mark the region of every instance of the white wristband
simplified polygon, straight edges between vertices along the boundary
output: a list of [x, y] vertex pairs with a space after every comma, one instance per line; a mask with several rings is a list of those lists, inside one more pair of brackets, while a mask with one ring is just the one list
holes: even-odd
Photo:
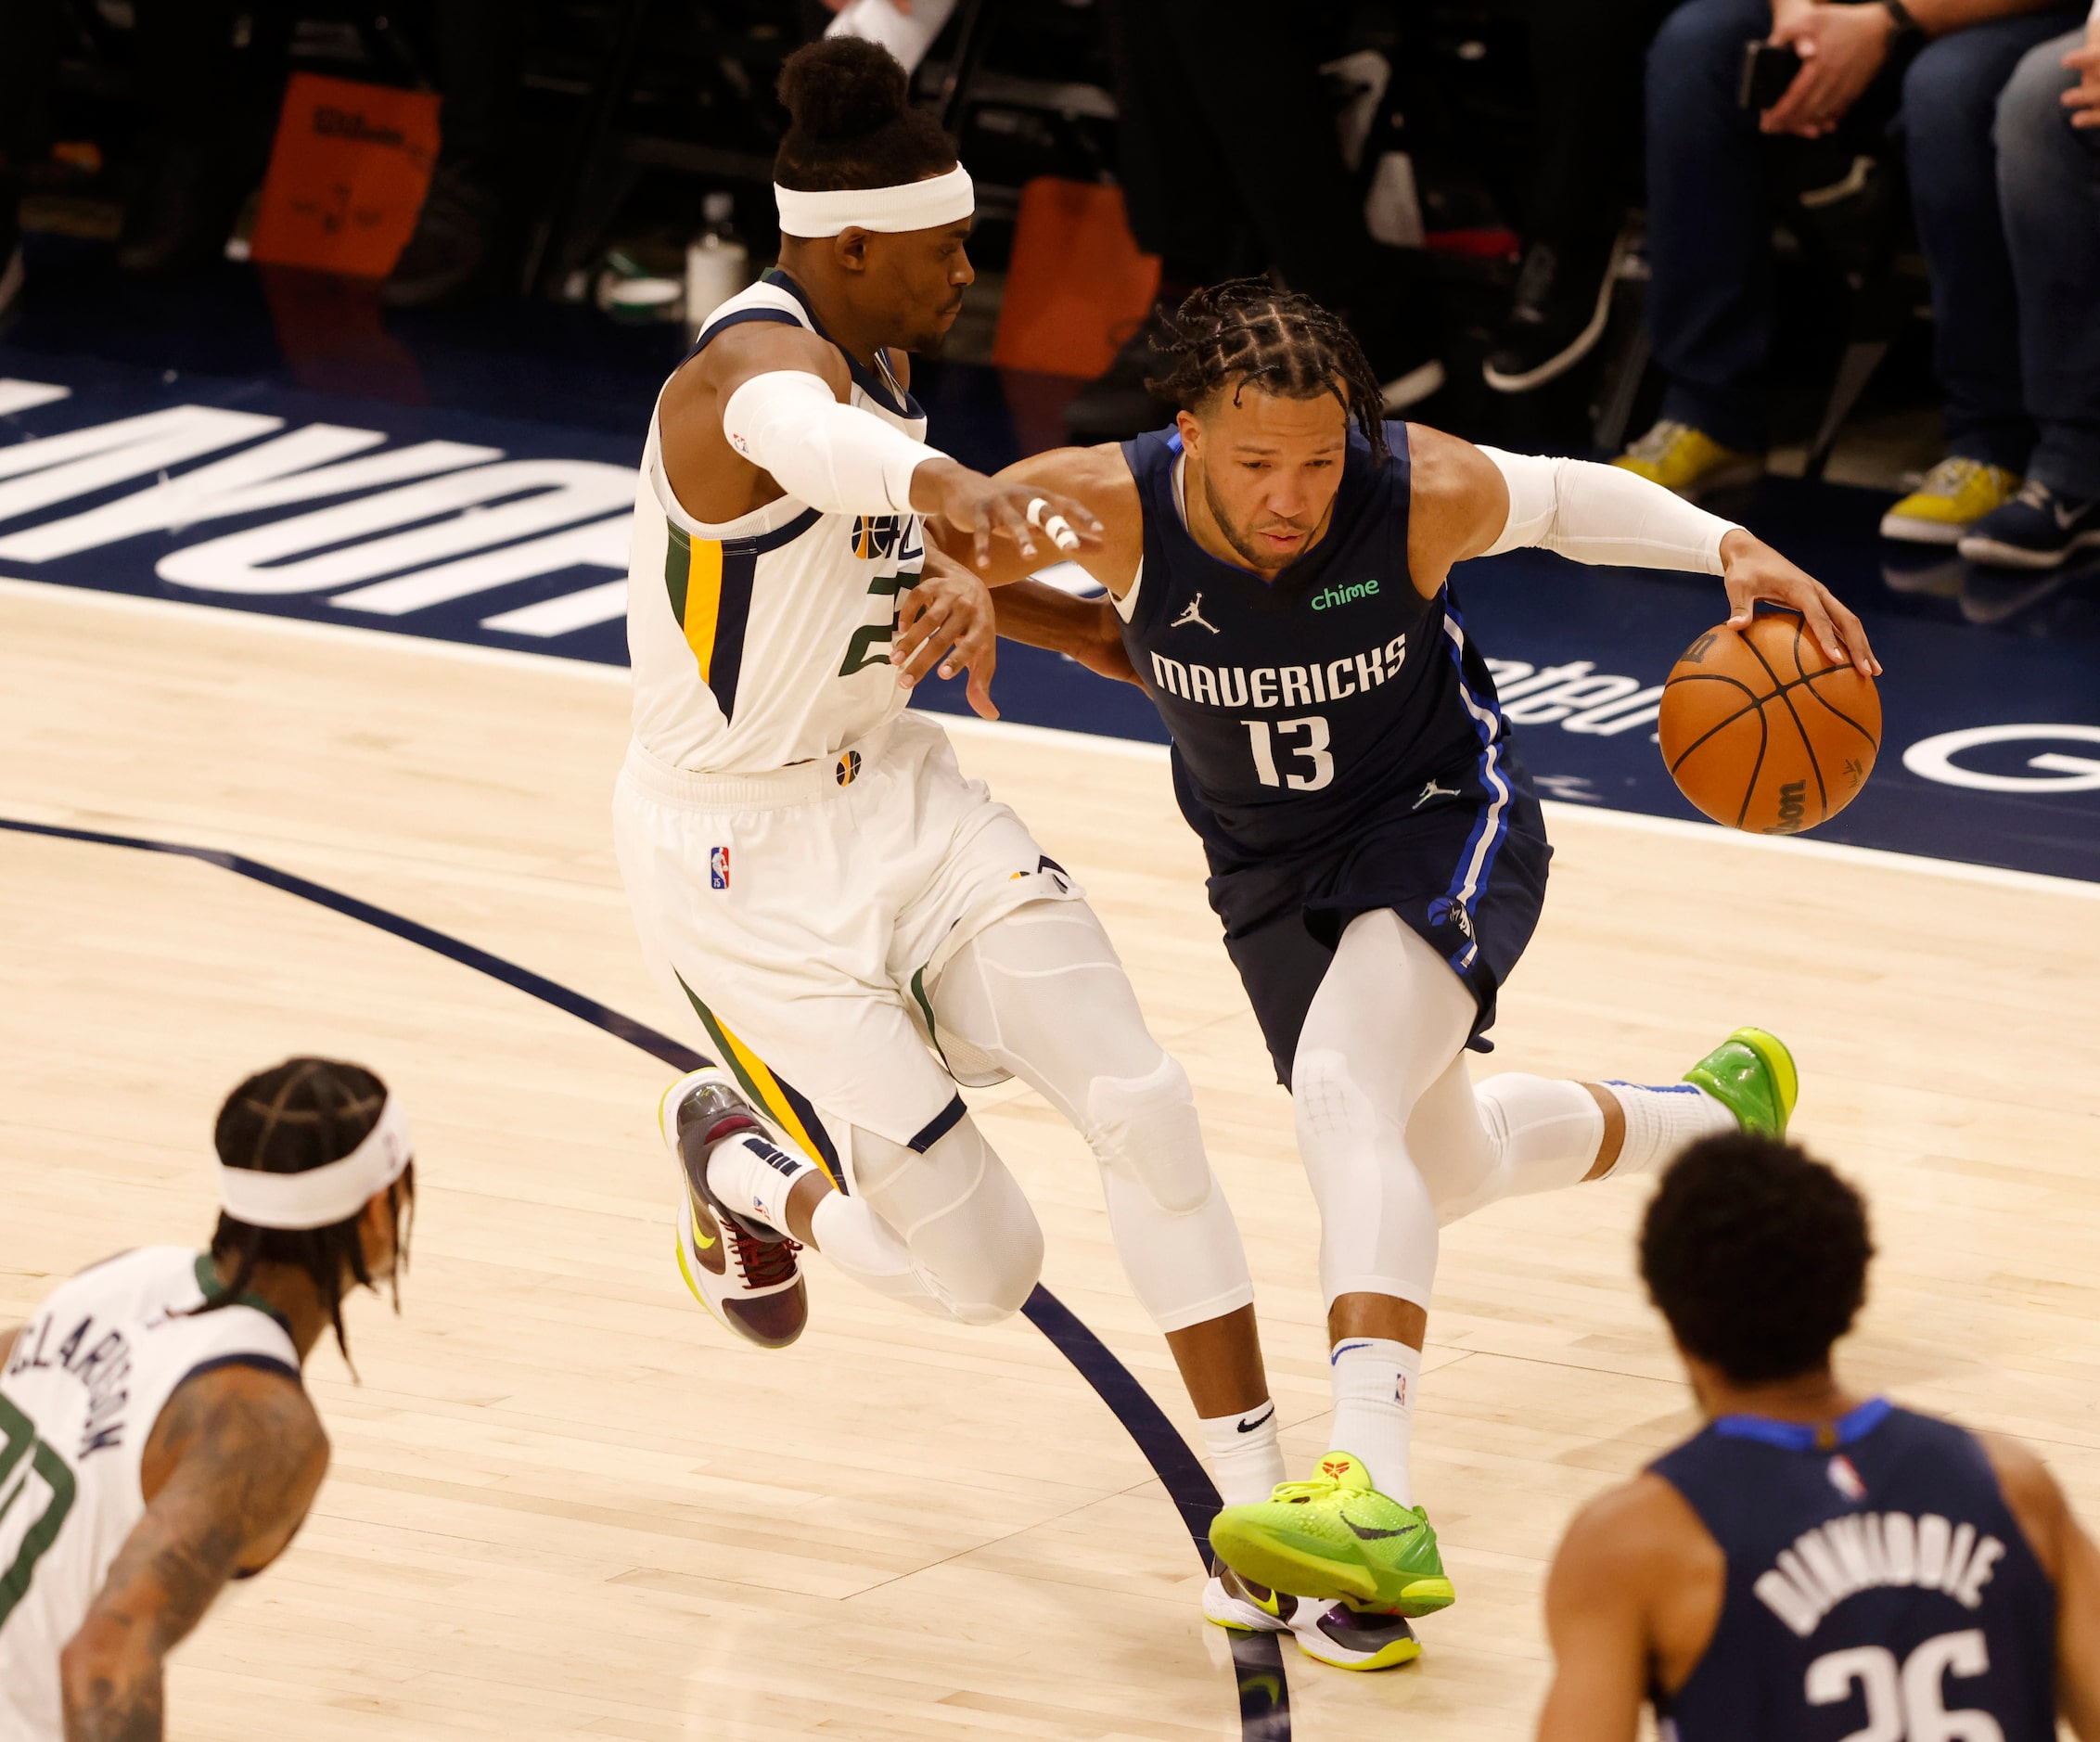
[[723, 408], [723, 433], [733, 448], [771, 475], [788, 494], [825, 513], [912, 513], [910, 492], [913, 472], [928, 459], [943, 457], [938, 451], [907, 436], [869, 411], [838, 402], [830, 386], [814, 373], [789, 370], [762, 373], [738, 387]]
[[1567, 458], [1516, 455], [1483, 445], [1479, 450], [1501, 470], [1509, 490], [1509, 516], [1499, 537], [1485, 555], [1528, 546], [1552, 550], [1579, 562], [1723, 573], [1721, 541], [1737, 526], [1696, 506], [1660, 486], [1621, 468]]

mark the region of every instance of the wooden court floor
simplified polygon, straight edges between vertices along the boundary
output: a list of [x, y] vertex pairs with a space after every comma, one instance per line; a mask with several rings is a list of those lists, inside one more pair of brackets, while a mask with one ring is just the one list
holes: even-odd
[[[207, 1236], [211, 1114], [233, 1081], [294, 1050], [364, 1059], [403, 1094], [417, 1129], [422, 1200], [402, 1317], [363, 1296], [350, 1315], [360, 1385], [325, 1345], [309, 1368], [336, 1455], [311, 1522], [282, 1563], [219, 1608], [176, 1659], [171, 1733], [186, 1738], [1001, 1736], [1194, 1742], [1240, 1734], [1224, 1638], [1201, 1621], [1190, 1543], [1132, 1440], [1031, 1325], [950, 1329], [858, 1292], [814, 1262], [813, 1329], [781, 1354], [735, 1345], [685, 1295], [671, 1260], [672, 1177], [653, 1126], [666, 1069], [623, 1043], [461, 966], [307, 903], [192, 861], [0, 832], [0, 1320], [20, 1318], [59, 1276], [124, 1246]], [[1799, 1134], [1870, 1189], [1882, 1256], [1870, 1309], [1847, 1354], [1856, 1382], [2031, 1439], [2100, 1520], [2100, 890], [1945, 875], [1891, 857], [1751, 847], [1711, 829], [1643, 826], [1556, 809], [1554, 898], [1505, 1006], [1491, 1068], [1671, 1080], [1731, 1026], [1754, 1019], [1789, 1039], [1804, 1071]], [[684, 1032], [642, 971], [609, 846], [609, 787], [626, 738], [625, 674], [14, 583], [0, 584], [0, 816], [225, 848], [295, 872], [454, 934], [655, 1025]], [[1690, 1401], [1629, 1268], [1641, 1185], [1606, 1185], [1493, 1208], [1446, 1233], [1415, 1465], [1462, 1596], [1408, 1670], [1359, 1678], [1286, 1654], [1298, 1737], [1505, 1738], [1526, 1735], [1546, 1670], [1537, 1604], [1544, 1564], [1572, 1507], [1691, 1428]], [[1320, 1452], [1326, 1403], [1312, 1212], [1287, 1117], [1200, 892], [1200, 863], [1154, 755], [1038, 734], [968, 731], [958, 748], [1092, 890], [1160, 1036], [1190, 1068], [1218, 1169], [1246, 1232], [1293, 1464]], [[1164, 1351], [1122, 1285], [1082, 1143], [1026, 1092], [970, 1096], [1038, 1206], [1050, 1240], [1044, 1280], [1194, 1432]]]

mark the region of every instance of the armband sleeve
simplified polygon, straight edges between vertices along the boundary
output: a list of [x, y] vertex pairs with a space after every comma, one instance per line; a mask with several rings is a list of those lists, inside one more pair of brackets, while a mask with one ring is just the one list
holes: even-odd
[[1720, 543], [1736, 525], [1695, 506], [1671, 492], [1622, 468], [1568, 458], [1514, 455], [1485, 445], [1479, 449], [1501, 472], [1509, 490], [1509, 517], [1488, 556], [1524, 546], [1549, 549], [1584, 564], [1643, 567], [1722, 574]]
[[939, 451], [910, 438], [867, 410], [839, 403], [822, 377], [803, 371], [781, 370], [757, 375], [736, 389], [723, 408], [723, 429], [730, 446], [771, 475], [788, 494], [824, 512], [867, 514], [912, 512], [909, 490], [914, 470], [927, 459], [942, 457]]

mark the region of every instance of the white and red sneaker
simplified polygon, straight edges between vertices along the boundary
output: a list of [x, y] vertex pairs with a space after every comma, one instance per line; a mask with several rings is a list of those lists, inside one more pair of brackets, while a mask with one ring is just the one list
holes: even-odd
[[668, 1088], [659, 1104], [659, 1130], [679, 1168], [681, 1206], [675, 1220], [678, 1268], [689, 1290], [723, 1325], [743, 1339], [762, 1348], [782, 1348], [798, 1339], [808, 1321], [808, 1299], [797, 1258], [801, 1247], [783, 1233], [724, 1205], [707, 1183], [707, 1162], [714, 1146], [742, 1131], [755, 1130], [769, 1143], [785, 1147], [788, 1140], [749, 1101], [730, 1073], [715, 1065], [687, 1073]]

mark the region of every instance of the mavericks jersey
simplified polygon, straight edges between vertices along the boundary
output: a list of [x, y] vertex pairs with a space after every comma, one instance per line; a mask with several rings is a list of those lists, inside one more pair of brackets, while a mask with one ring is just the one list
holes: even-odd
[[2005, 1503], [1983, 1446], [1963, 1428], [1874, 1400], [1825, 1430], [1754, 1416], [1723, 1417], [1650, 1467], [1683, 1494], [1726, 1555], [1725, 1601], [1712, 1639], [1698, 1664], [1675, 1695], [1654, 1695], [1662, 1736], [1672, 1742], [1834, 1742], [1857, 1737], [1965, 1738], [1966, 1742], [2052, 1742], [2055, 1736], [2055, 1594]]
[[[900, 594], [916, 584], [924, 557], [918, 516], [826, 514], [787, 496], [722, 525], [698, 522], [679, 506], [662, 468], [658, 419], [652, 415], [638, 487], [629, 576], [628, 630], [634, 688], [634, 732], [642, 749], [670, 767], [713, 775], [752, 775], [832, 754], [893, 718], [909, 701], [888, 660]], [[776, 270], [721, 305], [704, 323], [695, 351], [738, 323], [775, 322], [824, 332], [793, 282]], [[872, 373], [842, 351], [852, 375], [852, 403], [923, 441], [924, 412], [887, 369]]]
[[12, 1742], [59, 1742], [62, 1731], [58, 1658], [87, 1613], [122, 1546], [146, 1512], [139, 1477], [143, 1450], [165, 1403], [184, 1379], [231, 1363], [263, 1366], [300, 1379], [299, 1356], [285, 1323], [257, 1301], [189, 1316], [219, 1285], [209, 1257], [187, 1248], [158, 1247], [134, 1250], [105, 1262], [65, 1283], [21, 1329], [0, 1376], [0, 1734]]
[[1428, 601], [1415, 591], [1407, 561], [1411, 477], [1405, 424], [1388, 423], [1390, 457], [1378, 462], [1353, 427], [1325, 535], [1273, 583], [1203, 550], [1187, 530], [1182, 506], [1179, 431], [1159, 431], [1122, 444], [1143, 504], [1145, 552], [1135, 582], [1120, 602], [1126, 647], [1170, 729], [1177, 799], [1218, 870], [1339, 849], [1381, 811], [1416, 806], [1433, 786], [1448, 793], [1469, 778], [1502, 822], [1511, 799], [1506, 735], [1490, 673], [1466, 637], [1448, 588]]

